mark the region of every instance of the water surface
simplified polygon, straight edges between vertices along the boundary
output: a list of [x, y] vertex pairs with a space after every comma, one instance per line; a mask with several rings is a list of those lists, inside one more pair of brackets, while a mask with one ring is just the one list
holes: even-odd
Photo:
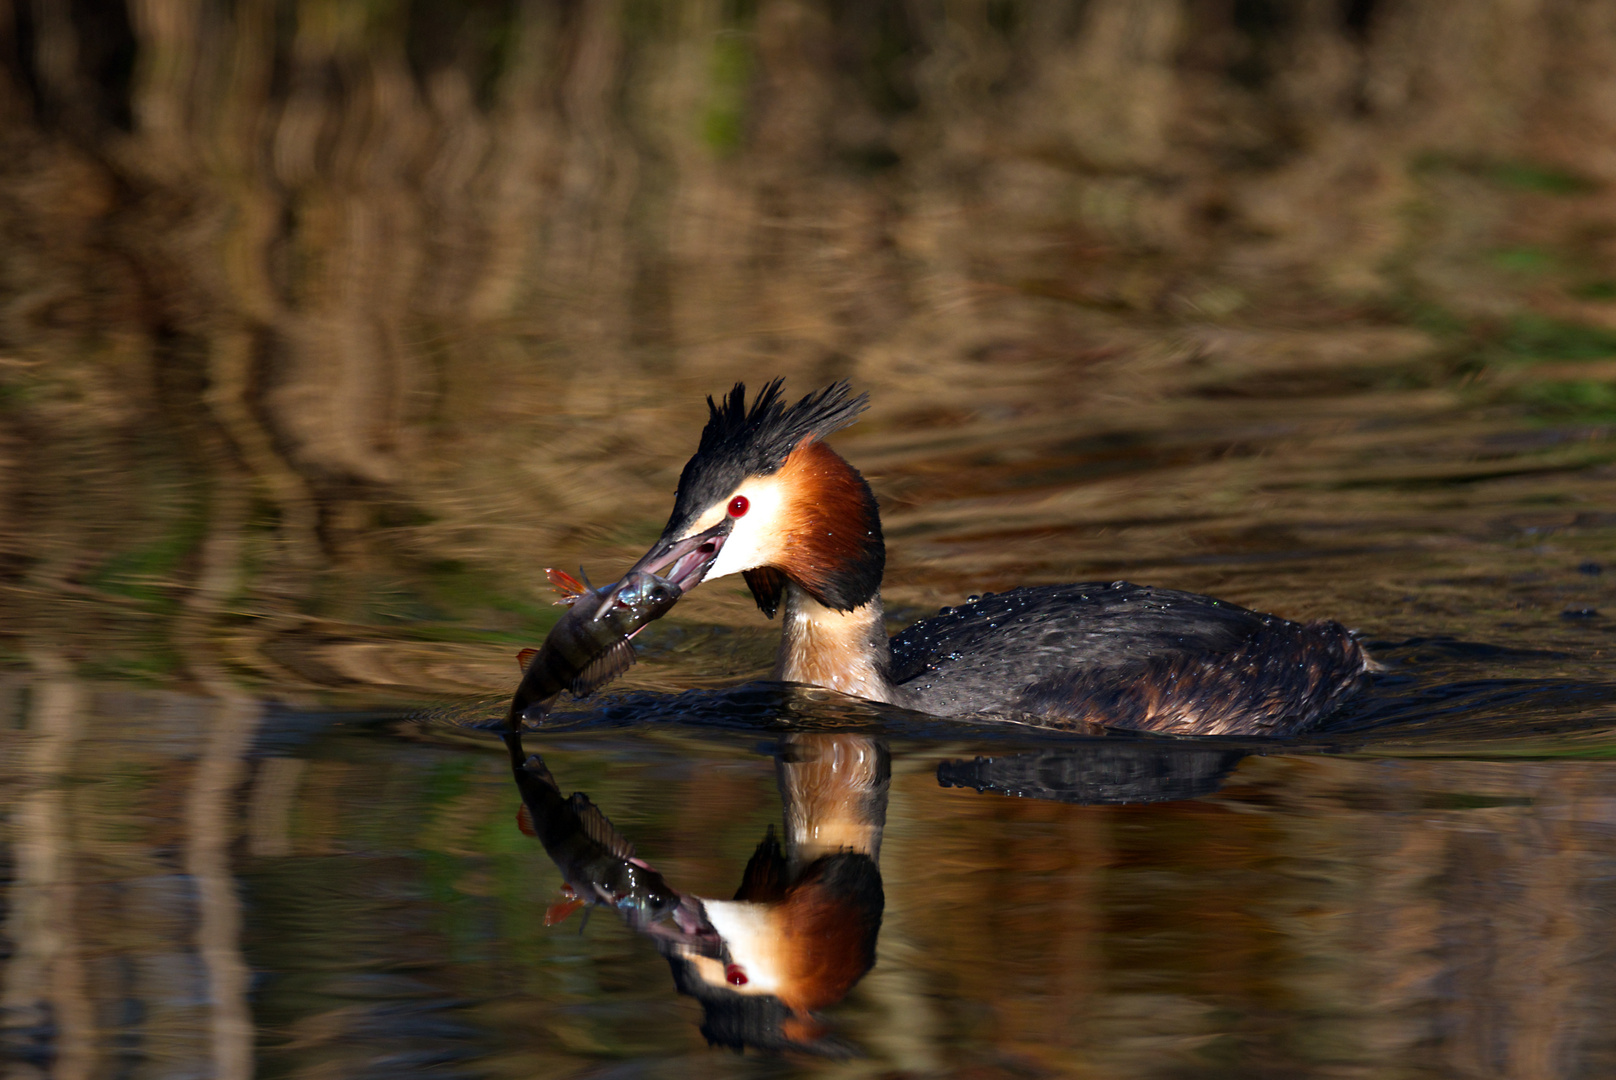
[[[970, 1078], [1606, 1077], [1616, 1074], [1616, 676], [1616, 318], [1610, 40], [1598, 5], [1210, 4], [479, 3], [0, 3], [0, 1051], [8, 1078], [951, 1076]], [[567, 793], [582, 790], [669, 883], [711, 901], [733, 897], [770, 826], [800, 863], [810, 847], [791, 822], [839, 828], [862, 906], [822, 923], [867, 928], [878, 866], [880, 930], [805, 1019], [742, 1056], [708, 1046], [715, 1013], [652, 939], [605, 910], [546, 926], [562, 873], [519, 823], [511, 760], [487, 726], [556, 616], [545, 566], [615, 577], [657, 537], [710, 394], [784, 375], [794, 396], [843, 377], [872, 395], [869, 413], [833, 441], [879, 496], [890, 554], [883, 594], [893, 630], [946, 604], [1026, 583], [1133, 580], [1358, 629], [1383, 667], [1368, 692], [1318, 729], [1282, 741], [1144, 739], [937, 720], [766, 683], [776, 634], [737, 582], [707, 583], [639, 638], [640, 665], [523, 738]], [[846, 821], [810, 782], [825, 760], [880, 762]]]
[[[707, 1046], [702, 1005], [680, 992], [656, 945], [605, 911], [546, 927], [561, 875], [514, 819], [519, 800], [489, 718], [517, 677], [509, 645], [415, 640], [382, 627], [258, 642], [254, 674], [204, 667], [189, 688], [154, 689], [75, 674], [72, 650], [41, 643], [6, 684], [3, 775], [7, 812], [5, 1042], [19, 1075], [246, 1075], [437, 1076], [624, 1075], [1601, 1076], [1616, 1066], [1608, 1016], [1616, 1001], [1616, 686], [1609, 674], [1616, 586], [1607, 430], [1486, 412], [1417, 391], [1374, 403], [1341, 391], [1298, 399], [1182, 395], [1101, 429], [1063, 420], [1046, 395], [1023, 399], [1015, 421], [876, 422], [838, 442], [882, 495], [894, 558], [887, 595], [894, 619], [1014, 581], [1122, 578], [1204, 590], [1297, 617], [1332, 614], [1359, 628], [1385, 667], [1368, 693], [1318, 730], [1281, 742], [1080, 737], [932, 719], [765, 683], [773, 630], [727, 582], [709, 583], [643, 635], [640, 665], [602, 697], [568, 706], [527, 739], [563, 788], [586, 793], [672, 884], [703, 897], [727, 899], [769, 826], [782, 827], [781, 746], [804, 733], [879, 741], [892, 762], [878, 862], [885, 906], [872, 970], [823, 1013], [822, 1056], [733, 1055]], [[591, 548], [604, 574], [636, 554], [629, 543]], [[263, 678], [267, 657], [294, 674], [281, 689]]]

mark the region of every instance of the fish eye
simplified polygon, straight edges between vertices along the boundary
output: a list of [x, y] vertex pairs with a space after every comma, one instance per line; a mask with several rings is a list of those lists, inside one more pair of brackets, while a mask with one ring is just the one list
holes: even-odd
[[736, 495], [730, 502], [728, 508], [728, 513], [731, 518], [738, 518], [744, 516], [747, 512], [749, 508], [749, 501], [744, 495]]
[[742, 986], [747, 984], [749, 980], [743, 969], [739, 965], [731, 963], [725, 966], [725, 978], [728, 983], [735, 986]]

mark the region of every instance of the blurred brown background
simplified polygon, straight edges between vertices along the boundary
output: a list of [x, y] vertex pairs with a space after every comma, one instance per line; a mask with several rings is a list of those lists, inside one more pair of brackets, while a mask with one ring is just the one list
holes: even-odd
[[[1395, 0], [1090, 0], [1086, 2], [505, 0], [0, 0], [0, 598], [14, 655], [26, 635], [103, 634], [118, 671], [177, 671], [191, 643], [264, 628], [457, 622], [529, 639], [548, 617], [537, 568], [603, 551], [627, 555], [654, 534], [701, 419], [700, 395], [783, 373], [796, 391], [842, 376], [873, 392], [875, 411], [854, 436], [900, 444], [905, 433], [1043, 416], [1076, 430], [1182, 383], [1210, 356], [1284, 354], [1287, 374], [1365, 357], [1420, 358], [1422, 386], [1464, 383], [1501, 351], [1577, 360], [1616, 353], [1616, 7], [1593, 0], [1488, 0], [1452, 5]], [[1607, 381], [1583, 376], [1537, 394], [1601, 418], [1616, 409]], [[888, 510], [902, 510], [903, 485], [876, 480]]]

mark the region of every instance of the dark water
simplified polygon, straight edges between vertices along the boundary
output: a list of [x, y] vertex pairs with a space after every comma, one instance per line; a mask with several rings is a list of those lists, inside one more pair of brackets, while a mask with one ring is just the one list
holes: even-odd
[[[655, 946], [602, 910], [587, 924], [543, 925], [561, 882], [540, 846], [517, 829], [510, 771], [493, 737], [380, 715], [335, 715], [51, 680], [9, 687], [6, 1039], [21, 1068], [54, 1059], [56, 1075], [203, 1076], [252, 1057], [260, 1075], [363, 1076], [868, 1074], [1202, 1076], [1421, 1075], [1605, 1076], [1616, 1059], [1607, 1017], [1616, 999], [1616, 794], [1608, 697], [1590, 688], [1477, 679], [1440, 702], [1393, 705], [1407, 725], [1385, 717], [1270, 754], [1215, 741], [1037, 739], [895, 723], [880, 867], [886, 905], [873, 970], [825, 1014], [849, 1061], [790, 1062], [709, 1051], [697, 1002], [679, 995]], [[634, 726], [624, 704], [604, 723], [530, 738], [565, 790], [585, 789], [672, 883], [706, 897], [728, 898], [756, 844], [782, 816], [776, 764], [788, 714], [821, 731], [865, 727], [869, 715], [756, 689], [699, 703], [706, 726], [668, 723], [676, 707], [647, 708], [657, 723]]]

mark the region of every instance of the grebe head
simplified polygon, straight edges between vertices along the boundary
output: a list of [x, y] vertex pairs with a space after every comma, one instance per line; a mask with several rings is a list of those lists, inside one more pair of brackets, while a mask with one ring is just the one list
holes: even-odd
[[884, 567], [884, 548], [875, 499], [860, 474], [821, 440], [851, 423], [868, 405], [867, 394], [852, 395], [848, 383], [839, 381], [788, 406], [782, 399], [780, 378], [766, 384], [747, 409], [744, 384], [737, 383], [720, 405], [708, 397], [710, 415], [697, 449], [681, 473], [673, 511], [662, 536], [634, 570], [661, 573], [685, 592], [707, 578], [742, 572], [761, 609], [772, 617], [788, 580], [795, 583], [818, 603], [838, 611], [852, 611], [876, 596]]
[[771, 830], [750, 862], [735, 901], [704, 900], [703, 912], [722, 942], [722, 955], [715, 957], [676, 943], [665, 949], [678, 991], [701, 1000], [705, 1015], [702, 1031], [712, 1043], [729, 1047], [835, 1052], [837, 1042], [823, 1038], [829, 1030], [813, 1014], [843, 998], [875, 964], [877, 939], [884, 911], [884, 894], [879, 869], [870, 855], [849, 849], [819, 858], [804, 868], [798, 880], [787, 884], [786, 860]]

